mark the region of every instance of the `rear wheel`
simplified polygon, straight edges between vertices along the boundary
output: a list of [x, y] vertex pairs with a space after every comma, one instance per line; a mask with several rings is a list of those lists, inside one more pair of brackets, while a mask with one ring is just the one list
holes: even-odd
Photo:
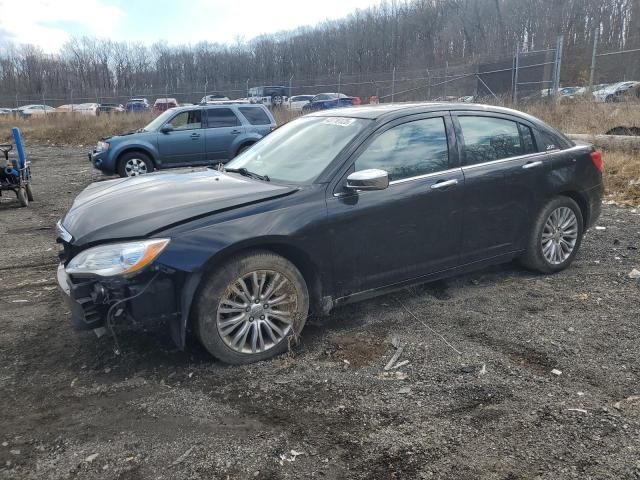
[[33, 193], [32, 192], [31, 186], [28, 182], [25, 186], [25, 190], [29, 201], [30, 202], [34, 201]]
[[123, 154], [118, 162], [118, 168], [117, 166], [118, 174], [122, 177], [131, 177], [153, 172], [154, 168], [153, 162], [151, 160], [146, 154], [139, 152], [131, 152]]
[[19, 202], [21, 207], [27, 207], [29, 204], [29, 200], [28, 195], [25, 188], [23, 187], [19, 187], [17, 191], [17, 198]]
[[284, 258], [269, 252], [254, 252], [236, 257], [218, 268], [206, 282], [198, 297], [195, 312], [195, 327], [197, 336], [205, 348], [218, 359], [228, 364], [245, 364], [267, 359], [284, 352], [295, 342], [305, 323], [309, 307], [308, 291], [303, 276], [293, 264]]
[[535, 221], [526, 252], [520, 260], [527, 268], [543, 273], [553, 273], [563, 270], [571, 264], [580, 246], [583, 235], [583, 218], [581, 210], [575, 201], [568, 197], [561, 196], [553, 199], [544, 206]]

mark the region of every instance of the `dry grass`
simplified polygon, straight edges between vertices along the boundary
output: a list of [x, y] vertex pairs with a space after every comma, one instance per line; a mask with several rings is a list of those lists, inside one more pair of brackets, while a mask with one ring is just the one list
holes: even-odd
[[85, 145], [94, 144], [101, 138], [115, 134], [133, 130], [143, 127], [154, 117], [150, 114], [107, 115], [93, 116], [61, 113], [59, 114], [47, 115], [26, 119], [8, 117], [0, 117], [0, 141], [13, 143], [11, 135], [11, 127], [19, 127], [26, 144], [30, 143], [58, 145]]
[[609, 151], [604, 154], [604, 172], [605, 182], [607, 189], [607, 195], [618, 202], [636, 206], [640, 206], [640, 156], [631, 153], [614, 151]]

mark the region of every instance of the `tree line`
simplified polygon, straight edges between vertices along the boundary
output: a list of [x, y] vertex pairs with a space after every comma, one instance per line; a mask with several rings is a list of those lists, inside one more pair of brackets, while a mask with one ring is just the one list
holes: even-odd
[[344, 75], [354, 79], [367, 79], [380, 72], [433, 69], [445, 65], [467, 64], [512, 56], [518, 42], [525, 51], [554, 47], [558, 34], [564, 35], [563, 80], [576, 82], [587, 78], [594, 33], [599, 28], [601, 49], [614, 50], [640, 46], [640, 0], [391, 0], [353, 13], [345, 18], [291, 31], [261, 36], [246, 42], [223, 44], [204, 42], [193, 45], [173, 46], [160, 42], [149, 46], [88, 37], [72, 38], [56, 54], [46, 54], [35, 46], [6, 44], [0, 50], [0, 96], [6, 101], [14, 96], [38, 98], [43, 95], [53, 98], [126, 96], [144, 92], [171, 92], [234, 91], [236, 96], [243, 96], [245, 85], [283, 83], [293, 76], [297, 85]]

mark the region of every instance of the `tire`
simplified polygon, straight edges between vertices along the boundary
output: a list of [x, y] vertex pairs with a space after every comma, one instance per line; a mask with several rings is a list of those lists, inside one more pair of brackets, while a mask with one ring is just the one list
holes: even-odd
[[29, 183], [28, 182], [25, 186], [25, 189], [29, 202], [33, 202], [34, 200], [34, 199], [31, 187]]
[[236, 154], [236, 156], [238, 156], [243, 153], [250, 148], [253, 144], [254, 143], [250, 143], [248, 144], [242, 145], [239, 149]]
[[[527, 268], [545, 274], [558, 272], [568, 267], [572, 262], [580, 247], [584, 231], [584, 221], [579, 205], [569, 197], [559, 196], [550, 200], [541, 210], [535, 220], [525, 253], [519, 261]], [[559, 225], [561, 228], [555, 229], [554, 225]]]
[[275, 95], [277, 96], [272, 96], [272, 98], [271, 102], [273, 107], [278, 107], [282, 106], [283, 102], [283, 97], [279, 95]]
[[[305, 324], [309, 307], [309, 296], [305, 281], [299, 270], [290, 262], [282, 257], [267, 251], [255, 251], [232, 258], [214, 271], [206, 280], [197, 297], [194, 312], [194, 329], [197, 337], [210, 354], [225, 363], [239, 365], [265, 360], [287, 351], [297, 339]], [[269, 295], [256, 303], [253, 294], [257, 291]], [[238, 283], [239, 279], [245, 280], [245, 289]], [[272, 306], [268, 300], [281, 302]], [[285, 315], [280, 317], [273, 312]]]
[[129, 152], [124, 154], [119, 158], [117, 166], [117, 172], [122, 178], [140, 175], [153, 172], [154, 170], [154, 165], [149, 156], [141, 152]]
[[19, 187], [17, 191], [17, 198], [19, 202], [21, 207], [27, 207], [29, 204], [29, 200], [28, 195], [25, 188], [23, 187]]

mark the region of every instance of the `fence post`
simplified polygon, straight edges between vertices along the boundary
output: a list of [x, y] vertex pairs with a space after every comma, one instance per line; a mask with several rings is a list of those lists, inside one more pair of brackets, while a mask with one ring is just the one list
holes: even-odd
[[391, 103], [394, 103], [395, 95], [395, 86], [396, 72], [396, 68], [394, 65], [392, 75], [392, 88], [391, 99]]
[[560, 85], [561, 66], [562, 60], [563, 38], [562, 34], [557, 39], [556, 55], [556, 59], [554, 71], [553, 94], [554, 98], [557, 95]]
[[512, 101], [514, 105], [517, 105], [518, 97], [518, 84], [519, 54], [519, 49], [520, 45], [517, 41], [516, 45], [515, 64], [513, 80], [513, 96]]
[[593, 88], [594, 77], [595, 73], [597, 53], [597, 49], [599, 37], [599, 26], [594, 33], [594, 39], [592, 53], [590, 72], [589, 83], [589, 92], [591, 92]]
[[430, 73], [431, 72], [427, 71], [428, 88], [427, 89], [427, 100], [431, 100], [431, 78]]
[[443, 86], [443, 96], [445, 101], [446, 101], [447, 95], [448, 72], [448, 70], [449, 66], [448, 61], [447, 61], [445, 65], [445, 76]]
[[291, 75], [291, 77], [289, 79], [289, 98], [291, 98], [292, 94], [292, 80], [294, 76], [295, 75]]
[[338, 93], [340, 93], [341, 87], [341, 72], [339, 72], [338, 79]]

